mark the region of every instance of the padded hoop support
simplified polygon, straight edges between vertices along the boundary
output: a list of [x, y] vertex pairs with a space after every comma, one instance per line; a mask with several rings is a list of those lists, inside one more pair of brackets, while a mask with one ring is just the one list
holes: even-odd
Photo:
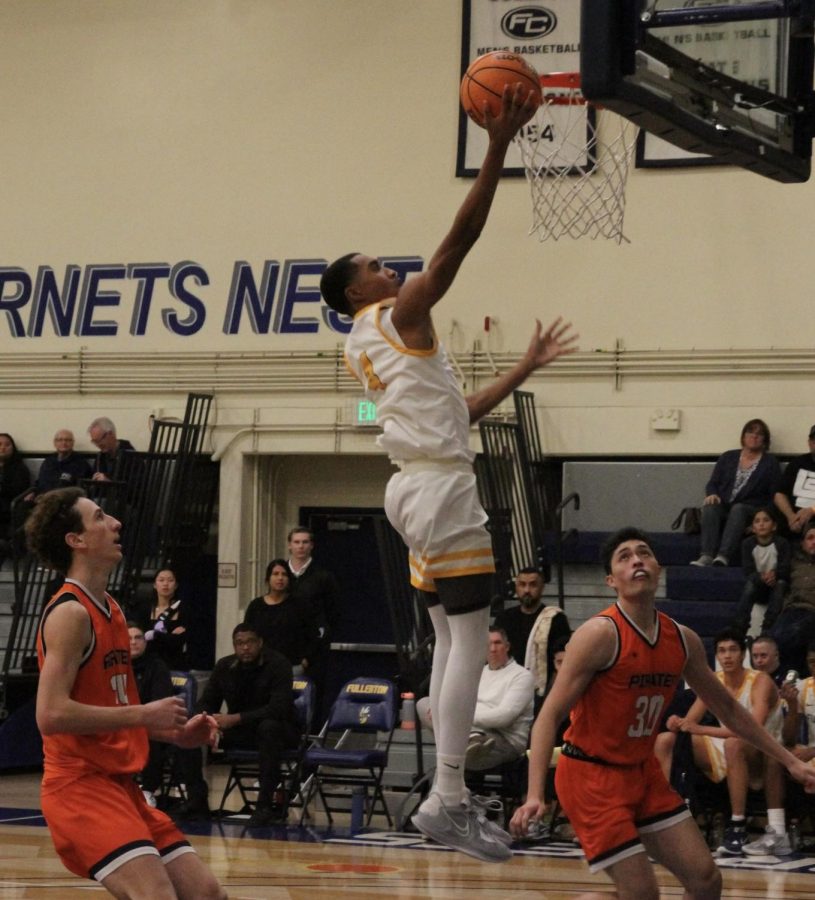
[[[584, 105], [588, 103], [581, 90], [581, 77], [579, 72], [557, 72], [555, 73], [546, 73], [539, 76], [543, 92], [544, 103], [559, 105]], [[554, 93], [555, 88], [566, 93]]]

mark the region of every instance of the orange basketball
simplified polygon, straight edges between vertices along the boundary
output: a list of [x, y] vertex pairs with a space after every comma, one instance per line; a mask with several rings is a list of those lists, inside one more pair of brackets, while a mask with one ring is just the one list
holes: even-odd
[[491, 114], [498, 115], [501, 109], [501, 100], [505, 86], [521, 83], [526, 91], [532, 91], [539, 106], [542, 100], [542, 93], [538, 74], [534, 68], [520, 56], [508, 51], [492, 51], [477, 58], [468, 68], [461, 82], [460, 93], [461, 104], [468, 116], [477, 124], [483, 127], [484, 123], [482, 110], [486, 100]]

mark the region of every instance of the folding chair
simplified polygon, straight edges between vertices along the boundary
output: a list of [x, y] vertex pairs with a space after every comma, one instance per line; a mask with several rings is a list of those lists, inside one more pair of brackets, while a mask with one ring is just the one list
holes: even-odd
[[[284, 808], [287, 812], [293, 796], [299, 796], [301, 804], [303, 799], [300, 788], [303, 759], [312, 727], [315, 708], [315, 687], [313, 681], [305, 676], [296, 676], [292, 682], [295, 712], [301, 731], [301, 738], [296, 748], [284, 749], [280, 757]], [[253, 750], [229, 749], [224, 752], [223, 761], [231, 766], [217, 814], [223, 815], [226, 802], [231, 793], [237, 789], [243, 802], [243, 811], [252, 809], [256, 802], [258, 789], [257, 782], [259, 775], [259, 753]]]
[[[396, 724], [396, 687], [390, 680], [361, 676], [346, 683], [331, 708], [328, 719], [317, 739], [318, 743], [305, 751], [304, 769], [309, 773], [301, 822], [305, 816], [306, 806], [316, 791], [322, 801], [329, 823], [333, 822], [332, 812], [349, 808], [350, 795], [347, 789], [359, 786], [365, 789], [366, 826], [370, 823], [378, 805], [392, 827], [392, 821], [382, 789], [382, 780]], [[378, 732], [385, 735], [385, 748], [377, 747], [371, 740]], [[330, 806], [328, 800], [342, 798], [346, 804]], [[326, 786], [333, 786], [335, 791], [326, 790]], [[373, 790], [369, 801], [368, 788]]]

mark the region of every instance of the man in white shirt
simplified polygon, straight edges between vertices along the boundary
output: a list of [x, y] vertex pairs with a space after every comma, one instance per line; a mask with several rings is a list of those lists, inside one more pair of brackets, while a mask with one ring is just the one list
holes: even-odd
[[[483, 669], [479, 683], [475, 716], [465, 759], [465, 769], [472, 771], [485, 770], [519, 758], [525, 753], [533, 717], [534, 679], [531, 673], [512, 658], [506, 632], [499, 628], [491, 628], [489, 632], [487, 662]], [[423, 724], [432, 729], [432, 718], [429, 698], [422, 698], [416, 706]]]

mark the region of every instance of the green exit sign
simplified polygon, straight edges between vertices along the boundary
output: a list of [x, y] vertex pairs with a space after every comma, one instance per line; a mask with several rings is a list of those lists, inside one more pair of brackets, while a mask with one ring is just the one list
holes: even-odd
[[374, 402], [367, 400], [359, 400], [355, 406], [355, 424], [358, 426], [376, 426], [377, 409]]

